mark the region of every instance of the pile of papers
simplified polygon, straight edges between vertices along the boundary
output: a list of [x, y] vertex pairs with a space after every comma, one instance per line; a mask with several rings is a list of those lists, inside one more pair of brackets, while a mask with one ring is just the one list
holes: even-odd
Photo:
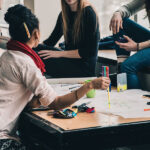
[[[75, 103], [74, 105], [80, 105], [80, 104], [89, 102], [91, 103], [87, 105], [90, 107], [95, 107], [96, 112], [102, 113], [111, 114], [123, 117], [124, 118], [146, 118], [150, 117], [150, 111], [144, 111], [144, 109], [150, 109], [150, 105], [147, 105], [147, 102], [150, 102], [150, 99], [146, 98], [143, 98], [143, 95], [150, 95], [150, 92], [139, 90], [128, 90], [121, 92], [117, 92], [116, 90], [112, 90], [110, 93], [110, 108], [109, 110], [108, 99], [108, 94], [106, 90], [96, 90], [96, 94], [95, 98], [88, 98], [85, 96]], [[73, 91], [74, 90], [78, 89], [83, 84], [79, 84], [71, 83], [71, 81], [76, 81], [72, 79], [73, 80], [67, 80], [70, 81], [66, 84], [62, 79], [63, 83], [58, 82], [58, 79], [56, 84], [51, 84], [51, 85], [59, 95], [63, 95]]]

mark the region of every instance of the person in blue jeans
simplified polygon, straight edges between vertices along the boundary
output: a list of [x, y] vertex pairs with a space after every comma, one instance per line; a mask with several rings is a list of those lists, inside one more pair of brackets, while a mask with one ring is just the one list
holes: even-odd
[[[140, 70], [146, 67], [150, 66], [150, 31], [142, 26], [133, 21], [129, 19], [128, 18], [132, 15], [145, 8], [146, 8], [148, 18], [149, 18], [150, 21], [150, 1], [146, 0], [134, 0], [128, 4], [123, 6], [113, 14], [113, 16], [110, 22], [110, 28], [113, 32], [116, 45], [116, 52], [118, 60], [118, 63], [121, 63], [120, 70], [120, 72], [124, 72], [127, 73], [128, 88], [131, 89], [137, 89], [141, 88], [137, 74]], [[138, 51], [134, 55], [130, 56], [130, 51]]]

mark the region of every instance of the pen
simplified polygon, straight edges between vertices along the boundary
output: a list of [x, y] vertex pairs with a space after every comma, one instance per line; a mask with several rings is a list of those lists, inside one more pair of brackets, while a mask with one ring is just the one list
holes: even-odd
[[80, 87], [81, 86], [75, 86], [70, 88], [69, 89], [69, 90]]
[[74, 84], [61, 84], [61, 87], [73, 85]]
[[31, 111], [43, 111], [50, 110], [50, 108], [42, 106], [41, 106], [37, 108], [32, 108]]
[[150, 111], [150, 109], [144, 109], [144, 111]]
[[108, 98], [109, 110], [110, 108], [110, 97], [109, 86], [108, 88]]
[[[109, 67], [107, 66], [102, 66], [102, 72], [104, 77], [109, 77]], [[110, 89], [109, 86], [107, 90], [108, 92], [108, 100], [109, 110], [110, 108]]]

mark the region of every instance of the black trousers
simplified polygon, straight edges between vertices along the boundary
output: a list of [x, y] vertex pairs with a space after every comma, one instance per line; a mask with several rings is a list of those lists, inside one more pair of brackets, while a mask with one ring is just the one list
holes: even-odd
[[14, 140], [10, 139], [3, 139], [5, 140], [0, 140], [0, 150], [27, 150], [25, 146], [24, 146], [20, 143]]
[[[75, 77], [88, 77], [95, 76], [95, 67], [94, 69], [89, 67], [89, 63], [85, 62], [81, 59], [65, 58], [52, 58], [45, 60], [41, 58], [43, 61], [45, 65], [46, 70], [46, 74], [54, 78], [58, 78]], [[46, 50], [63, 51], [60, 49], [56, 48], [41, 44], [36, 48], [33, 49], [37, 52], [41, 50]]]

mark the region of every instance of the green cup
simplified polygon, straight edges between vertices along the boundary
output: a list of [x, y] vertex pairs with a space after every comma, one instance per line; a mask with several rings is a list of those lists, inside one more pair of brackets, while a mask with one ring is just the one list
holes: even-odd
[[[94, 89], [90, 90], [90, 91], [86, 93], [87, 98], [94, 98], [96, 94], [96, 90]], [[86, 80], [85, 83], [91, 82], [91, 80]]]

